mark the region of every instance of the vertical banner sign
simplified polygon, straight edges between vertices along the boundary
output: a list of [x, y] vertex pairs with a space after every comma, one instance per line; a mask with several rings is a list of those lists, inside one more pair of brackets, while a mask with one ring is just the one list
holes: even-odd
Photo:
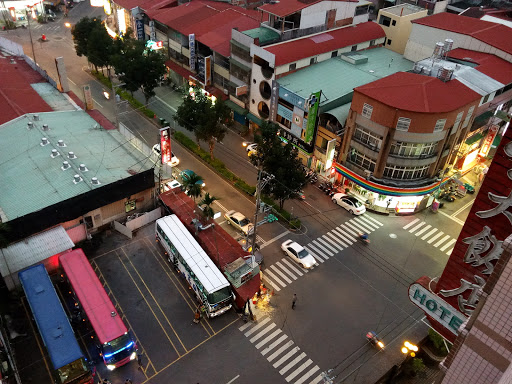
[[337, 140], [333, 139], [328, 141], [326, 151], [326, 157], [325, 168], [324, 170], [326, 171], [331, 168], [332, 164], [333, 164], [334, 154], [336, 144]]
[[191, 70], [195, 71], [196, 60], [195, 43], [195, 34], [189, 34], [189, 44], [190, 62], [190, 66]]
[[207, 56], [206, 58], [205, 56], [204, 81], [205, 86], [210, 86], [211, 84], [211, 61], [212, 57], [211, 56]]
[[479, 155], [486, 157], [489, 152], [492, 144], [498, 132], [499, 128], [498, 126], [492, 124], [482, 146]]
[[85, 102], [86, 108], [87, 110], [91, 110], [94, 109], [94, 105], [92, 95], [91, 90], [89, 85], [84, 85], [83, 88]]
[[144, 40], [144, 24], [142, 19], [136, 19], [136, 27], [137, 39], [140, 40]]
[[161, 164], [165, 164], [171, 161], [171, 148], [170, 131], [170, 127], [165, 127], [161, 129], [160, 130], [160, 138], [161, 160]]
[[155, 28], [154, 21], [149, 21], [150, 33], [150, 40], [154, 41], [158, 40], [156, 38], [156, 32]]
[[309, 99], [309, 108], [307, 121], [307, 125], [305, 135], [305, 142], [309, 144], [312, 141], [315, 130], [319, 104], [320, 102], [321, 91], [312, 94]]
[[270, 112], [269, 119], [270, 121], [275, 122], [276, 120], [278, 104], [279, 94], [279, 85], [277, 81], [276, 80], [272, 80], [271, 98], [270, 103]]

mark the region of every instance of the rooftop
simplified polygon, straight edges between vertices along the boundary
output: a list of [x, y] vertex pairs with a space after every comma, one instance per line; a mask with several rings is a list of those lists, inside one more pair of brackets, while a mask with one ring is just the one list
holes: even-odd
[[479, 100], [481, 96], [456, 79], [444, 82], [437, 78], [418, 74], [403, 72], [399, 72], [394, 74], [373, 82], [356, 88], [355, 90], [371, 98], [397, 109], [416, 112], [433, 113], [441, 113], [453, 111], [472, 102]]
[[451, 13], [444, 12], [411, 21], [412, 23], [419, 24], [439, 29], [445, 30], [470, 36], [507, 53], [512, 54], [512, 28], [503, 25]]
[[[278, 0], [280, 1], [271, 2], [258, 7], [258, 9], [271, 14], [275, 15], [279, 17], [283, 17], [288, 16], [299, 11], [303, 9], [325, 0], [312, 0], [308, 1], [294, 0]], [[358, 2], [358, 0], [337, 0], [335, 1], [354, 2]]]
[[494, 55], [482, 52], [473, 51], [459, 48], [448, 51], [448, 57], [468, 64], [475, 63], [475, 69], [480, 72], [505, 85], [512, 83], [512, 64]]
[[[0, 209], [8, 221], [82, 194], [96, 188], [91, 181], [93, 177], [97, 178], [101, 186], [124, 179], [134, 174], [150, 169], [152, 164], [144, 162], [145, 156], [134, 149], [117, 130], [103, 130], [84, 110], [42, 113], [38, 113], [40, 119], [35, 121], [32, 114], [24, 115], [0, 126]], [[73, 175], [80, 175], [82, 180], [75, 184]], [[68, 161], [70, 166], [67, 170], [62, 169], [64, 161]], [[68, 151], [74, 152], [75, 160], [68, 157]], [[56, 150], [59, 156], [51, 157], [52, 149]], [[45, 138], [50, 142], [43, 146], [41, 138]], [[43, 132], [43, 124], [48, 124], [49, 130]], [[65, 147], [60, 147], [57, 140], [63, 140]], [[80, 164], [85, 164], [86, 170], [79, 169]], [[29, 121], [33, 124], [33, 128], [28, 128]]]
[[[414, 63], [399, 54], [383, 47], [376, 48], [346, 55], [321, 62], [283, 77], [278, 80], [280, 86], [302, 97], [307, 98], [314, 92], [321, 90], [323, 94], [321, 98], [320, 108], [323, 110], [322, 106], [333, 108], [346, 103], [350, 104], [353, 88], [369, 83], [397, 72], [412, 70]], [[359, 64], [352, 64], [342, 59], [344, 56], [355, 59], [367, 58], [368, 60]], [[336, 103], [336, 99], [343, 99], [343, 103]]]
[[404, 3], [406, 4], [402, 4], [389, 7], [385, 8], [382, 9], [381, 12], [386, 13], [390, 13], [394, 15], [401, 16], [406, 16], [417, 13], [424, 12], [426, 11], [426, 9], [415, 5]]
[[45, 79], [30, 67], [25, 61], [0, 50], [0, 124], [5, 123], [21, 115], [32, 112], [48, 112], [53, 110], [38, 94], [35, 89], [36, 84], [47, 83]]
[[264, 47], [264, 49], [275, 55], [275, 65], [279, 66], [295, 62], [301, 59], [315, 56], [324, 53], [337, 50], [342, 48], [385, 37], [385, 33], [380, 25], [374, 22], [366, 22], [352, 26], [348, 26], [319, 33], [301, 38], [279, 43]]
[[262, 26], [260, 27], [244, 31], [243, 33], [248, 36], [254, 39], [259, 38], [259, 45], [262, 46], [279, 40], [280, 36], [278, 32], [277, 32], [272, 29]]
[[166, 8], [173, 5], [177, 3], [177, 0], [114, 0], [114, 3], [127, 10], [130, 10], [138, 6], [145, 10], [151, 9], [155, 9]]

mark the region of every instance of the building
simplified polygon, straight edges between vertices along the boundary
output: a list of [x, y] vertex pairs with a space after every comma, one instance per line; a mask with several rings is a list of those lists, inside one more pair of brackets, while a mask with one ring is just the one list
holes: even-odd
[[389, 49], [400, 54], [404, 53], [405, 49], [412, 27], [411, 21], [420, 18], [427, 16], [428, 12], [426, 9], [410, 4], [402, 4], [385, 8], [379, 10], [377, 18], [377, 22], [383, 29], [386, 35], [386, 40], [384, 45]]

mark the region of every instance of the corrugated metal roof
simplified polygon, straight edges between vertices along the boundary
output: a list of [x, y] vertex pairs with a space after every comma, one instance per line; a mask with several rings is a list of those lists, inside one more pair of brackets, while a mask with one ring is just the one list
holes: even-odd
[[506, 84], [512, 83], [512, 64], [492, 54], [459, 48], [448, 51], [448, 57], [467, 62], [479, 64], [475, 69], [479, 71], [501, 83]]
[[373, 49], [364, 51], [357, 53], [358, 56], [363, 55], [368, 57], [368, 62], [356, 65], [347, 62], [339, 58], [333, 58], [298, 71], [278, 79], [279, 84], [294, 93], [304, 98], [308, 98], [312, 93], [321, 90], [324, 94], [321, 98], [321, 107], [327, 103], [332, 103], [336, 105], [335, 100], [350, 96], [345, 103], [351, 100], [351, 94], [354, 88], [372, 82], [381, 78], [400, 71], [406, 71], [412, 69], [414, 63], [406, 59], [401, 55], [383, 47]]
[[[303, 9], [311, 6], [324, 0], [312, 0], [308, 2], [305, 2], [297, 0], [280, 0], [275, 2], [270, 2], [257, 8], [261, 10], [280, 17], [284, 17], [290, 15]], [[336, 0], [339, 1], [352, 2], [356, 2], [359, 0]]]
[[338, 122], [342, 125], [345, 125], [345, 122], [348, 116], [351, 105], [351, 103], [348, 103], [329, 110], [327, 110], [322, 113], [326, 113], [331, 115], [337, 118]]
[[52, 256], [73, 248], [74, 244], [71, 240], [62, 226], [59, 226], [26, 238], [22, 241], [13, 244], [2, 250], [3, 256], [0, 260], [0, 272], [3, 277], [8, 276], [30, 266], [41, 262]]
[[[101, 186], [130, 177], [130, 171], [137, 173], [150, 169], [152, 165], [143, 154], [138, 151], [116, 130], [106, 130], [99, 128], [97, 123], [84, 111], [66, 111], [60, 112], [39, 113], [40, 121], [33, 121], [32, 115], [25, 115], [0, 126], [0, 207], [9, 220], [40, 210], [51, 205], [77, 196], [93, 189], [90, 178], [97, 177]], [[75, 174], [80, 174], [84, 180], [76, 184], [73, 181]], [[57, 149], [60, 155], [55, 158], [50, 157], [52, 149]], [[62, 170], [63, 161], [68, 161], [71, 166], [68, 170]], [[42, 137], [47, 138], [50, 144], [41, 147]], [[88, 170], [83, 172], [79, 171], [79, 164], [85, 164]], [[74, 152], [76, 159], [68, 159], [68, 151]], [[43, 124], [48, 124], [50, 130], [42, 131]], [[58, 147], [58, 140], [63, 140], [65, 147]], [[29, 121], [33, 123], [34, 128], [26, 129]]]

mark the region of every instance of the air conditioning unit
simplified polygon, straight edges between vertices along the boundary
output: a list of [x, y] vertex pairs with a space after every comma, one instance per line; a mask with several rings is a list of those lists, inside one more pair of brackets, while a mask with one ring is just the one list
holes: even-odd
[[223, 90], [224, 94], [228, 95], [229, 93], [228, 89], [225, 89]]

